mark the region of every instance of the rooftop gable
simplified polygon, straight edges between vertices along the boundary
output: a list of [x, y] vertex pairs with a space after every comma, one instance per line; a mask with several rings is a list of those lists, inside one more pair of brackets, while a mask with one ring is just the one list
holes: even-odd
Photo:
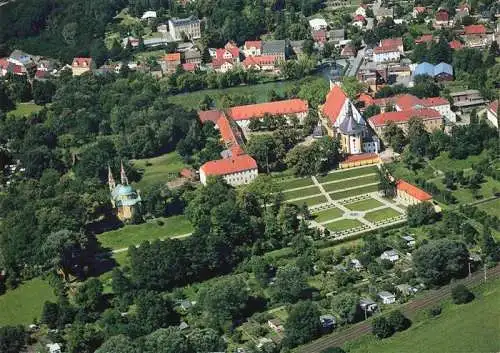
[[326, 97], [325, 103], [322, 108], [323, 115], [327, 116], [331, 123], [334, 124], [340, 114], [343, 107], [345, 103], [348, 98], [347, 96], [340, 86], [334, 85], [329, 92]]
[[229, 114], [232, 119], [236, 121], [241, 120], [247, 120], [253, 118], [262, 118], [265, 114], [274, 115], [281, 115], [303, 113], [308, 111], [308, 102], [300, 99], [291, 99], [289, 100], [279, 101], [256, 104], [233, 107], [229, 109]]
[[376, 115], [369, 118], [370, 123], [376, 127], [380, 127], [384, 126], [390, 121], [397, 123], [407, 123], [412, 117], [418, 118], [425, 119], [440, 119], [441, 117], [438, 111], [430, 108], [424, 108], [422, 109], [414, 109], [399, 111], [391, 112], [387, 112]]
[[401, 179], [399, 181], [398, 179], [396, 186], [397, 190], [403, 191], [405, 192], [409, 195], [420, 201], [428, 201], [432, 199], [432, 195], [429, 194], [423, 190]]
[[249, 155], [244, 154], [240, 155], [232, 156], [231, 158], [212, 161], [207, 162], [200, 167], [200, 170], [204, 172], [208, 176], [220, 176], [242, 172], [249, 170], [257, 169], [257, 164], [255, 160]]

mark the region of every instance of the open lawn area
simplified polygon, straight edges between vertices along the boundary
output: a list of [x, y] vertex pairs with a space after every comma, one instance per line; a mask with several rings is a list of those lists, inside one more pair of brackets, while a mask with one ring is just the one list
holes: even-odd
[[478, 162], [483, 159], [487, 157], [486, 150], [484, 152], [476, 156], [470, 156], [467, 158], [462, 160], [452, 159], [449, 156], [448, 152], [444, 152], [434, 159], [429, 162], [434, 167], [444, 172], [446, 171], [461, 170], [471, 168], [473, 164]]
[[488, 213], [488, 214], [500, 217], [500, 199], [497, 199], [490, 201], [477, 205], [478, 208]]
[[156, 157], [152, 158], [131, 160], [134, 167], [140, 171], [144, 171], [140, 181], [134, 184], [138, 189], [142, 189], [157, 183], [165, 183], [170, 180], [185, 166], [180, 155], [176, 151]]
[[363, 176], [359, 178], [348, 180], [344, 180], [323, 185], [326, 192], [330, 192], [344, 189], [352, 187], [361, 186], [368, 184], [377, 183], [379, 182], [379, 177], [376, 175], [366, 175], [368, 176]]
[[325, 227], [331, 231], [341, 231], [349, 229], [358, 227], [362, 225], [363, 224], [358, 221], [353, 219], [345, 219], [326, 224]]
[[9, 115], [13, 115], [16, 117], [24, 117], [28, 116], [32, 113], [40, 111], [40, 110], [44, 107], [33, 103], [19, 103], [21, 104], [17, 104], [16, 109], [9, 112], [8, 113]]
[[[102, 246], [106, 248], [115, 249], [127, 248], [132, 245], [138, 245], [145, 241], [150, 241], [158, 239], [163, 239], [192, 232], [192, 226], [186, 217], [182, 215], [165, 218], [161, 218], [149, 221], [145, 223], [137, 225], [127, 225], [122, 228], [101, 234], [97, 237]], [[159, 225], [157, 221], [162, 221], [164, 225]]]
[[169, 102], [185, 107], [187, 109], [192, 109], [197, 110], [202, 99], [207, 95], [214, 99], [217, 108], [221, 108], [222, 98], [229, 95], [240, 95], [248, 97], [255, 97], [257, 102], [264, 102], [269, 100], [269, 92], [273, 90], [280, 94], [298, 85], [298, 81], [281, 81], [262, 84], [232, 87], [225, 89], [211, 89], [181, 94], [169, 97]]
[[372, 212], [366, 213], [364, 218], [369, 221], [372, 222], [376, 222], [395, 217], [401, 215], [400, 213], [395, 210], [391, 208], [386, 208], [381, 210]]
[[312, 185], [314, 184], [311, 178], [298, 178], [296, 179], [292, 179], [286, 180], [282, 182], [277, 183], [278, 187], [282, 190], [286, 190]]
[[335, 171], [324, 176], [317, 176], [317, 180], [321, 183], [332, 181], [341, 180], [347, 178], [355, 177], [378, 172], [376, 166], [368, 166], [366, 167], [351, 169], [347, 170]]
[[344, 205], [346, 207], [353, 211], [365, 211], [382, 206], [383, 206], [383, 203], [371, 198], [368, 199]]
[[55, 296], [52, 288], [48, 282], [40, 278], [36, 278], [22, 284], [16, 289], [7, 291], [6, 293], [0, 296], [0, 326], [13, 325], [28, 325], [32, 323], [34, 318], [40, 318], [44, 302], [48, 300], [55, 301]]
[[291, 199], [314, 195], [321, 194], [321, 191], [316, 186], [313, 186], [302, 189], [286, 192], [283, 193], [285, 200], [291, 200]]
[[369, 185], [371, 186], [366, 186], [353, 189], [334, 193], [331, 193], [330, 196], [333, 199], [338, 200], [351, 197], [369, 193], [373, 192], [378, 191], [378, 185]]
[[425, 320], [413, 325], [410, 329], [383, 340], [379, 340], [370, 335], [366, 336], [357, 342], [349, 343], [347, 348], [349, 353], [400, 353], [404, 352], [419, 353], [486, 352], [500, 352], [499, 330], [500, 326], [500, 281], [497, 280], [489, 285], [475, 300], [470, 303], [462, 305], [455, 305], [451, 304], [445, 305], [442, 314], [435, 318]]
[[[479, 198], [476, 199], [471, 189], [467, 187], [463, 187], [459, 184], [456, 184], [457, 188], [454, 190], [452, 190], [452, 194], [456, 197], [459, 203], [471, 203], [481, 199], [489, 198], [494, 196], [494, 194], [500, 190], [500, 182], [493, 179], [489, 177], [485, 177], [484, 182], [480, 184], [480, 188], [477, 194]], [[436, 180], [435, 183], [440, 189], [445, 189], [445, 184], [444, 186], [443, 180]]]
[[322, 195], [314, 196], [314, 197], [298, 200], [291, 203], [294, 204], [298, 206], [303, 206], [301, 205], [306, 204], [308, 206], [312, 206], [323, 203], [326, 203], [327, 201], [326, 197]]
[[315, 216], [315, 221], [320, 223], [326, 221], [342, 217], [343, 213], [344, 212], [337, 208], [332, 208], [313, 214], [314, 218]]

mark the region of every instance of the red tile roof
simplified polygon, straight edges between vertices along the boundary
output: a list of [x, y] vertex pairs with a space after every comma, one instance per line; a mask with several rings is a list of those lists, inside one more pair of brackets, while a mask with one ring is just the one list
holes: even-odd
[[380, 45], [380, 47], [395, 47], [402, 46], [403, 44], [402, 38], [400, 37], [396, 38], [390, 38], [381, 40]]
[[428, 201], [432, 199], [432, 195], [431, 195], [417, 187], [411, 184], [410, 184], [405, 181], [400, 179], [401, 180], [398, 180], [396, 185], [397, 189], [406, 193], [416, 199], [420, 201]]
[[253, 47], [257, 49], [262, 49], [262, 41], [245, 41], [244, 46], [245, 48], [249, 49]]
[[355, 16], [354, 17], [354, 21], [364, 22], [365, 21], [365, 17], [359, 14]]
[[312, 36], [314, 41], [319, 42], [326, 42], [326, 31], [324, 30], [320, 30], [316, 31], [312, 31]]
[[445, 22], [449, 21], [449, 15], [447, 11], [442, 9], [440, 11], [439, 9], [435, 16], [436, 21]]
[[231, 65], [232, 68], [234, 64], [232, 59], [218, 59], [216, 58], [212, 60], [212, 66], [214, 69], [218, 69], [218, 68], [222, 67], [223, 64], [227, 63]]
[[230, 123], [228, 119], [227, 119], [225, 115], [221, 115], [221, 116], [217, 121], [217, 125], [222, 138], [227, 146], [231, 146], [238, 145], [236, 138]]
[[232, 119], [237, 121], [240, 120], [246, 120], [254, 118], [262, 118], [265, 114], [276, 115], [294, 114], [306, 112], [308, 111], [308, 102], [300, 99], [291, 99], [289, 100], [279, 101], [256, 104], [233, 107], [229, 109], [229, 114]]
[[212, 161], [207, 162], [201, 166], [200, 171], [202, 171], [208, 176], [226, 175], [245, 171], [255, 169], [257, 169], [257, 163], [253, 158], [248, 155], [244, 154], [245, 155], [239, 155], [231, 158]]
[[323, 115], [327, 116], [331, 123], [334, 124], [340, 114], [341, 110], [344, 105], [346, 100], [348, 99], [347, 96], [341, 88], [340, 86], [336, 85], [332, 87], [332, 88], [328, 94], [327, 94], [325, 103], [322, 108]]
[[168, 62], [180, 62], [181, 60], [181, 54], [179, 53], [170, 53], [165, 55], [164, 60]]
[[491, 102], [489, 106], [488, 105], [488, 109], [496, 115], [498, 110], [499, 100], [494, 100], [496, 101]]
[[424, 102], [423, 104], [422, 100], [417, 97], [410, 94], [404, 94], [396, 97], [394, 104], [398, 106], [401, 110], [409, 110], [414, 109], [420, 107], [424, 107]]
[[0, 68], [4, 69], [8, 69], [7, 68], [9, 64], [8, 60], [5, 58], [0, 58]]
[[467, 35], [481, 35], [486, 33], [486, 29], [484, 25], [480, 24], [478, 25], [473, 25], [465, 26], [464, 29], [464, 33]]
[[374, 53], [377, 54], [392, 52], [399, 52], [399, 50], [397, 46], [382, 46], [374, 48]]
[[197, 69], [198, 65], [194, 63], [183, 63], [182, 66], [183, 70], [191, 72], [195, 71]]
[[445, 105], [449, 105], [450, 104], [448, 100], [442, 97], [429, 97], [431, 98], [427, 98], [421, 99], [425, 106], [428, 107], [433, 107]]
[[224, 58], [224, 56], [228, 51], [231, 55], [231, 58], [234, 59], [239, 58], [239, 49], [236, 47], [231, 47], [229, 48], [220, 48], [216, 49], [216, 59], [221, 60], [225, 59]]
[[374, 153], [361, 153], [363, 154], [350, 155], [341, 163], [349, 163], [367, 160], [370, 160], [379, 158], [378, 154]]
[[218, 119], [223, 115], [223, 113], [217, 110], [207, 110], [205, 111], [200, 111], [198, 112], [198, 116], [201, 122], [202, 123], [206, 123], [204, 122], [210, 121], [214, 123], [217, 123]]
[[426, 10], [426, 8], [424, 7], [415, 7], [414, 10], [418, 13], [424, 13]]
[[386, 126], [387, 122], [392, 121], [396, 123], [406, 123], [413, 117], [421, 118], [426, 120], [429, 119], [441, 119], [441, 116], [438, 111], [428, 108], [421, 109], [414, 109], [402, 111], [391, 112], [387, 112], [376, 115], [369, 118], [370, 123], [377, 127]]
[[246, 57], [242, 64], [246, 67], [254, 66], [259, 65], [257, 66], [266, 65], [273, 65], [276, 61], [276, 57], [274, 56], [270, 56], [266, 55], [268, 56], [257, 56], [251, 57], [253, 56]]
[[364, 106], [365, 108], [371, 105], [375, 104], [375, 100], [369, 95], [365, 93], [363, 93], [358, 96], [357, 100], [364, 103]]
[[451, 49], [459, 49], [463, 48], [463, 44], [459, 41], [458, 40], [454, 40], [450, 42], [449, 41], [449, 45]]
[[88, 57], [76, 57], [73, 59], [72, 66], [79, 67], [90, 67], [92, 62], [92, 58]]
[[434, 41], [433, 40], [433, 35], [431, 34], [425, 34], [421, 36], [420, 37], [415, 39], [415, 43], [418, 44], [426, 43]]

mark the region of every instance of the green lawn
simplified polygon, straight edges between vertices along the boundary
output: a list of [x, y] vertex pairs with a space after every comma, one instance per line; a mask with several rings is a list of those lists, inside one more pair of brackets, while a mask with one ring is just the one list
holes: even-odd
[[316, 223], [317, 222], [322, 222], [337, 218], [342, 217], [343, 213], [344, 212], [337, 208], [331, 208], [314, 214]]
[[395, 210], [391, 208], [387, 208], [378, 211], [366, 213], [364, 218], [367, 220], [371, 222], [376, 222], [391, 218], [396, 217], [400, 215], [400, 213]]
[[374, 183], [379, 181], [379, 179], [378, 175], [368, 175], [356, 179], [348, 180], [343, 180], [338, 182], [334, 182], [329, 184], [324, 184], [323, 186], [325, 190], [325, 191], [330, 192], [337, 190], [341, 190], [347, 188], [369, 184]]
[[379, 340], [370, 335], [356, 342], [348, 343], [348, 353], [401, 353], [405, 352], [418, 353], [445, 353], [472, 352], [476, 353], [489, 352], [500, 352], [500, 341], [499, 337], [500, 319], [500, 282], [496, 281], [490, 285], [471, 303], [460, 305], [447, 304], [439, 317], [424, 320], [413, 325], [410, 329], [383, 340]]
[[[161, 218], [153, 220], [143, 224], [135, 225], [127, 225], [120, 229], [111, 231], [98, 235], [98, 239], [102, 246], [107, 248], [116, 249], [127, 248], [131, 245], [138, 245], [144, 241], [149, 240], [162, 239], [178, 235], [186, 234], [192, 232], [193, 228], [188, 220], [185, 216], [181, 215], [167, 218]], [[165, 223], [161, 226], [156, 222], [160, 219]]]
[[140, 181], [134, 184], [139, 190], [157, 183], [165, 183], [175, 177], [180, 170], [185, 167], [181, 157], [176, 151], [156, 157], [152, 158], [131, 160], [133, 166], [139, 170], [144, 172]]
[[291, 203], [294, 204], [298, 206], [303, 206], [301, 205], [306, 204], [308, 206], [313, 206], [317, 204], [326, 203], [327, 201], [326, 197], [322, 195], [314, 196], [314, 197], [298, 200]]
[[487, 156], [486, 151], [485, 151], [479, 155], [475, 156], [470, 156], [467, 158], [462, 160], [452, 159], [449, 156], [448, 152], [444, 152], [434, 159], [429, 162], [434, 167], [444, 172], [447, 171], [451, 171], [462, 170], [466, 169], [471, 168], [473, 164], [483, 159]]
[[352, 219], [344, 219], [338, 221], [326, 224], [325, 227], [331, 231], [341, 231], [349, 229], [358, 227], [362, 225], [362, 223], [356, 220]]
[[313, 185], [313, 182], [311, 178], [301, 178], [297, 179], [292, 179], [277, 183], [278, 187], [279, 187], [283, 190], [285, 190], [297, 188], [306, 186]]
[[496, 200], [489, 201], [478, 205], [477, 207], [482, 210], [488, 213], [488, 214], [500, 217], [500, 199], [494, 199]]
[[382, 206], [383, 206], [383, 203], [371, 198], [368, 199], [344, 205], [346, 207], [353, 211], [365, 211]]
[[40, 111], [40, 110], [44, 107], [33, 103], [21, 103], [17, 105], [15, 110], [10, 111], [8, 114], [14, 115], [16, 117], [23, 117], [28, 116], [32, 113]]
[[240, 95], [248, 97], [254, 97], [257, 102], [265, 102], [269, 100], [269, 92], [273, 90], [280, 94], [297, 86], [299, 81], [281, 81], [262, 84], [232, 87], [225, 89], [211, 89], [181, 94], [169, 97], [169, 102], [183, 106], [187, 109], [198, 109], [199, 104], [206, 95], [210, 96], [215, 102], [217, 107], [221, 109], [222, 98], [229, 95]]
[[302, 189], [293, 191], [285, 192], [283, 194], [285, 198], [285, 200], [290, 200], [296, 198], [321, 194], [321, 192], [318, 187], [314, 186], [313, 186]]
[[48, 282], [40, 278], [36, 278], [22, 284], [17, 288], [6, 293], [0, 296], [0, 326], [12, 325], [16, 325], [20, 324], [27, 325], [32, 323], [34, 318], [40, 319], [44, 302], [48, 300], [55, 301], [55, 296], [52, 288]]
[[346, 198], [356, 196], [373, 192], [378, 191], [378, 185], [370, 185], [372, 186], [367, 186], [361, 187], [354, 189], [330, 194], [330, 197], [337, 200]]
[[374, 166], [368, 166], [366, 167], [333, 172], [321, 177], [317, 177], [317, 180], [321, 183], [332, 181], [341, 180], [346, 178], [355, 177], [372, 173], [376, 173], [378, 167]]

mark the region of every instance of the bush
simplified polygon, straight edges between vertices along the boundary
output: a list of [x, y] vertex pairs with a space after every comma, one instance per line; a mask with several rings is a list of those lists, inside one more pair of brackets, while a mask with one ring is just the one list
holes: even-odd
[[156, 221], [157, 225], [161, 227], [161, 226], [165, 226], [163, 225], [165, 224], [163, 220], [159, 219]]
[[430, 317], [435, 317], [440, 315], [442, 311], [442, 308], [440, 306], [436, 306], [429, 309], [428, 313]]
[[460, 284], [455, 286], [452, 290], [452, 298], [454, 303], [457, 304], [462, 304], [467, 303], [473, 300], [474, 298], [474, 294], [464, 285]]
[[383, 317], [377, 317], [373, 320], [372, 327], [372, 333], [376, 336], [381, 339], [389, 337], [393, 335], [394, 333], [394, 327], [390, 324], [386, 318], [382, 316]]
[[411, 325], [411, 321], [407, 318], [398, 310], [392, 312], [387, 316], [387, 320], [389, 324], [393, 327], [395, 331], [403, 331], [410, 327]]

